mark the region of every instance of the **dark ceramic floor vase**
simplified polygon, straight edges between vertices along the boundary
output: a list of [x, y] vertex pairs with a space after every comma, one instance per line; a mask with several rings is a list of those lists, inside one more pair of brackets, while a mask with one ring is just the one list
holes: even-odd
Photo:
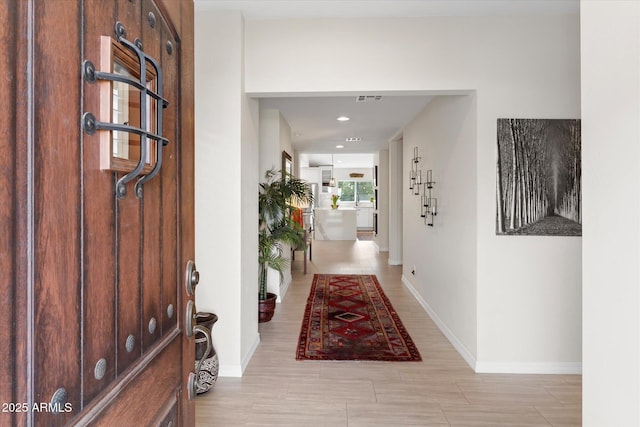
[[[195, 365], [196, 369], [200, 365], [200, 370], [197, 374], [196, 393], [201, 394], [205, 393], [211, 389], [217, 380], [219, 368], [218, 356], [212, 343], [209, 354], [205, 355], [207, 348], [207, 339], [204, 334], [198, 332], [196, 335], [196, 358]], [[196, 316], [197, 324], [205, 327], [211, 332], [214, 325], [219, 318], [216, 314], [205, 312], [198, 312]], [[205, 357], [201, 364], [200, 362], [203, 357]]]

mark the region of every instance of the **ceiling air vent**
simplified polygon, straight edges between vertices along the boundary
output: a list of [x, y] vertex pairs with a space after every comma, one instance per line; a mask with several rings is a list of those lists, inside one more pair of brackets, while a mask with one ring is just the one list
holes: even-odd
[[356, 102], [361, 102], [380, 101], [382, 97], [383, 96], [377, 95], [378, 96], [369, 95], [361, 95], [356, 97]]

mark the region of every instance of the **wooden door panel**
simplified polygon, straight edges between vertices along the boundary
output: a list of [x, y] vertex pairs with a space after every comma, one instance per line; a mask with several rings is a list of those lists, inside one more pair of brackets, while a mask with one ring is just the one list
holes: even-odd
[[[5, 232], [13, 229], [16, 212], [16, 197], [6, 197], [14, 192], [9, 189], [13, 188], [16, 177], [16, 159], [19, 144], [16, 144], [16, 107], [14, 103], [4, 101], [0, 106], [0, 129], [4, 130], [0, 143], [0, 188], [2, 200], [0, 204], [0, 230], [5, 230], [0, 235], [0, 289], [0, 308], [0, 326], [13, 324], [17, 311], [15, 302], [16, 296], [16, 290], [13, 285], [16, 277], [16, 267], [14, 261], [14, 252], [17, 248], [14, 233]], [[3, 402], [12, 402], [15, 396], [10, 387], [12, 375], [16, 368], [15, 359], [16, 348], [15, 329], [0, 327], [0, 341], [4, 343], [0, 348], [0, 359], [6, 362], [0, 364], [0, 396]], [[6, 23], [0, 29], [0, 39], [7, 40], [10, 46], [17, 35], [18, 11], [16, 7], [11, 8], [9, 2], [0, 2], [0, 22]], [[0, 55], [0, 70], [11, 70], [15, 72], [17, 65], [17, 58], [11, 54]], [[15, 95], [15, 85], [4, 84], [0, 86], [0, 99], [5, 100], [13, 99]], [[0, 425], [12, 425], [16, 423], [15, 413], [0, 413]]]
[[[28, 332], [32, 330], [32, 319], [26, 314], [31, 311], [33, 281], [27, 261], [32, 253], [32, 241], [25, 236], [32, 235], [31, 209], [28, 185], [32, 170], [31, 165], [32, 127], [29, 120], [29, 104], [19, 95], [27, 92], [31, 76], [28, 65], [31, 58], [27, 45], [29, 22], [29, 12], [26, 2], [6, 2], [0, 2], [0, 17], [4, 23], [0, 32], [8, 50], [0, 61], [0, 75], [13, 76], [0, 86], [0, 93], [4, 102], [0, 103], [0, 128], [4, 134], [0, 141], [0, 187], [2, 191], [0, 210], [0, 244], [2, 273], [0, 283], [4, 292], [0, 292], [4, 309], [0, 315], [0, 338], [4, 344], [0, 353], [5, 363], [0, 363], [0, 397], [3, 402], [25, 402], [33, 389], [30, 367], [25, 361], [32, 361], [32, 335], [27, 340]], [[0, 412], [0, 425], [23, 426], [32, 417], [24, 412]]]
[[[161, 210], [160, 200], [161, 194], [160, 180], [154, 180], [144, 186], [145, 197], [142, 201], [143, 219], [142, 226], [144, 230], [143, 238], [142, 261], [143, 259], [141, 280], [142, 290], [142, 351], [145, 352], [161, 335], [162, 314], [160, 309], [161, 273], [161, 226], [160, 218]], [[171, 264], [175, 265], [175, 258]]]
[[[163, 154], [163, 167], [159, 176], [144, 184], [142, 198], [136, 197], [134, 188], [135, 180], [127, 185], [127, 195], [121, 199], [114, 199], [115, 211], [115, 270], [118, 275], [115, 283], [116, 303], [115, 321], [116, 327], [117, 366], [116, 379], [91, 401], [82, 416], [73, 421], [82, 424], [89, 421], [98, 425], [111, 425], [115, 422], [127, 425], [147, 420], [150, 425], [180, 418], [191, 426], [193, 405], [187, 405], [188, 412], [181, 412], [186, 394], [181, 391], [186, 377], [183, 361], [185, 357], [193, 360], [192, 341], [184, 339], [181, 331], [176, 328], [184, 305], [180, 272], [183, 261], [178, 257], [178, 231], [181, 227], [178, 206], [178, 184], [176, 162], [180, 148], [180, 136], [177, 128], [179, 89], [180, 84], [177, 55], [180, 51], [167, 22], [152, 0], [139, 0], [134, 2], [117, 1], [115, 18], [125, 26], [126, 38], [131, 41], [139, 39], [146, 54], [161, 62], [164, 78], [164, 96], [170, 103], [164, 114], [162, 132], [170, 141]], [[135, 336], [133, 350], [129, 352], [126, 346], [128, 336]], [[171, 54], [167, 51], [166, 43], [169, 38], [172, 42]], [[140, 403], [130, 401], [135, 397], [145, 396]], [[168, 304], [172, 304], [173, 311], [167, 311]], [[95, 32], [94, 38], [106, 33]], [[140, 10], [132, 11], [132, 3]], [[134, 22], [140, 17], [139, 26]]]
[[[162, 195], [160, 178], [158, 177], [145, 184], [143, 189], [144, 197], [140, 199], [143, 214], [142, 265], [142, 275], [141, 279], [142, 291], [142, 321], [143, 325], [142, 338], [143, 352], [147, 350], [160, 336], [162, 318], [160, 306], [161, 300], [161, 258], [162, 240], [161, 225], [162, 210], [161, 201]], [[146, 53], [161, 63], [161, 30], [164, 26], [160, 13], [151, 0], [142, 0], [142, 16], [153, 16], [156, 22], [152, 25], [147, 18], [142, 24], [141, 39]], [[172, 224], [176, 225], [176, 216], [162, 218], [162, 219]], [[168, 260], [172, 265], [176, 265], [176, 259]], [[163, 87], [167, 87], [167, 83], [163, 81]], [[163, 127], [161, 134], [165, 135], [165, 131]]]
[[[85, 314], [83, 324], [83, 405], [84, 407], [114, 380], [116, 375], [116, 332], [115, 321], [116, 299], [116, 271], [115, 252], [116, 248], [115, 225], [115, 176], [100, 169], [100, 151], [95, 149], [100, 143], [98, 134], [91, 135], [84, 133], [82, 137], [83, 153], [83, 165], [82, 169], [84, 186], [83, 196], [83, 233], [84, 237], [83, 268], [83, 302]], [[85, 0], [83, 29], [86, 58], [95, 63], [99, 63], [100, 41], [94, 34], [111, 35], [115, 18], [115, 3], [102, 0]], [[99, 111], [100, 99], [93, 83], [89, 83], [83, 80], [83, 111]], [[104, 358], [105, 371], [102, 378], [96, 378], [95, 367]]]
[[[127, 196], [116, 201], [117, 270], [117, 308], [116, 312], [117, 324], [117, 376], [121, 375], [142, 353], [141, 296], [141, 256], [140, 252], [141, 232], [141, 205], [135, 196], [134, 181], [126, 186]], [[116, 21], [123, 23], [126, 33], [126, 38], [131, 41], [142, 38], [140, 27], [142, 18], [142, 11], [138, 1], [116, 0]], [[111, 24], [111, 30], [107, 33], [94, 33], [93, 37], [99, 38], [102, 34], [114, 37], [114, 20]], [[123, 175], [118, 174], [118, 178]]]
[[140, 307], [141, 303], [140, 248], [141, 223], [140, 225], [141, 207], [136, 196], [132, 181], [126, 188], [129, 196], [117, 201], [117, 270], [117, 309], [116, 313], [117, 323], [117, 376], [125, 371], [141, 354], [141, 336], [142, 332]]
[[[193, 2], [187, 6], [185, 3], [172, 0], [158, 0], [157, 3], [164, 13], [163, 15], [167, 17], [168, 23], [176, 34], [183, 34], [182, 23], [182, 18], [193, 18]], [[191, 15], [187, 14], [191, 13]]]
[[[176, 158], [179, 176], [179, 191], [178, 195], [179, 207], [180, 228], [177, 235], [180, 243], [178, 247], [181, 269], [186, 265], [187, 261], [195, 259], [195, 248], [194, 244], [195, 224], [194, 142], [195, 138], [194, 111], [194, 73], [186, 70], [193, 69], [194, 59], [194, 2], [186, 0], [181, 1], [180, 16], [172, 19], [178, 29], [181, 37], [180, 51], [179, 86], [178, 100], [175, 105], [180, 113], [179, 122], [179, 135], [176, 140], [180, 142], [179, 154]], [[183, 395], [180, 400], [179, 419], [187, 426], [195, 425], [195, 402], [185, 398], [187, 377], [183, 377]], [[195, 358], [195, 345], [188, 340], [183, 340], [182, 365], [182, 373], [191, 371]], [[179, 298], [181, 308], [180, 313], [185, 311], [188, 298]], [[178, 291], [180, 295], [184, 295], [184, 281], [180, 280], [181, 285]], [[178, 326], [182, 326], [183, 320], [178, 320]], [[162, 0], [164, 4], [172, 0]]]
[[[165, 46], [161, 50], [164, 78], [166, 83], [164, 96], [174, 108], [164, 109], [163, 126], [165, 134], [172, 142], [163, 149], [163, 166], [162, 173], [159, 179], [162, 191], [162, 217], [178, 217], [178, 200], [177, 195], [178, 181], [177, 172], [178, 150], [182, 145], [176, 124], [177, 112], [179, 107], [178, 92], [178, 60], [180, 53], [180, 47], [168, 30], [164, 29], [162, 33], [162, 39], [171, 42], [171, 54]], [[175, 283], [181, 283], [182, 272], [185, 266], [180, 263], [176, 265], [172, 260], [179, 259], [177, 228], [171, 222], [163, 221], [161, 233], [162, 237], [162, 272], [161, 276], [162, 300], [162, 330], [164, 334], [176, 327], [178, 314], [183, 312], [177, 304], [179, 293], [185, 292], [183, 287], [176, 288]], [[168, 311], [169, 305], [174, 309]], [[172, 315], [167, 314], [172, 311]]]
[[[116, 19], [122, 23], [128, 29], [127, 34], [127, 38], [132, 41], [134, 41], [136, 37], [141, 38], [141, 35], [139, 29], [142, 22], [142, 11], [140, 5], [139, 0], [116, 0]], [[112, 31], [109, 35], [113, 35]]]
[[[168, 425], [194, 425], [194, 403], [186, 400], [186, 380], [193, 367], [195, 341], [183, 334], [184, 311], [189, 298], [184, 291], [184, 266], [193, 256], [193, 9], [192, 0], [166, 1], [142, 0], [103, 0], [0, 2], [0, 17], [7, 24], [0, 29], [10, 54], [0, 59], [0, 74], [16, 77], [0, 89], [2, 99], [15, 101], [0, 105], [0, 126], [5, 136], [0, 143], [0, 185], [9, 195], [0, 206], [0, 227], [9, 231], [0, 236], [0, 268], [4, 274], [0, 284], [10, 291], [0, 294], [0, 304], [7, 308], [0, 313], [0, 360], [0, 393], [1, 401], [45, 405], [47, 409], [0, 416], [0, 425]], [[145, 184], [143, 198], [136, 197], [133, 180], [127, 186], [127, 195], [119, 200], [115, 195], [116, 180], [124, 174], [101, 170], [99, 135], [82, 131], [79, 124], [83, 112], [100, 112], [99, 84], [86, 82], [79, 71], [83, 59], [100, 65], [100, 36], [114, 37], [114, 25], [117, 20], [125, 26], [128, 41], [141, 40], [146, 53], [161, 61], [165, 77], [165, 98], [169, 100], [162, 133], [169, 138], [160, 175]], [[56, 391], [64, 389], [56, 414], [49, 405]], [[127, 351], [127, 336], [134, 336], [133, 347]], [[150, 319], [156, 319], [156, 330], [149, 330]], [[190, 31], [180, 35], [187, 22]], [[156, 21], [148, 19], [151, 11]]]
[[159, 416], [152, 424], [153, 425], [161, 427], [170, 427], [178, 425], [178, 411], [179, 407], [178, 402], [180, 395], [180, 393], [177, 389], [175, 395], [171, 399], [163, 405], [166, 411]]
[[162, 417], [171, 409], [166, 407], [173, 404], [179, 385], [175, 380], [180, 376], [181, 368], [175, 361], [180, 359], [182, 341], [178, 339], [179, 334], [178, 330], [162, 339], [147, 353], [141, 358], [140, 363], [133, 366], [131, 371], [127, 372], [114, 388], [110, 389], [104, 398], [95, 400], [82, 415], [73, 420], [74, 424], [111, 427], [116, 426], [141, 426], [154, 425], [152, 421]]
[[[35, 33], [33, 60], [33, 93], [38, 95], [33, 98], [33, 115], [42, 118], [34, 123], [33, 168], [34, 274], [33, 303], [34, 315], [33, 332], [33, 364], [35, 372], [33, 378], [33, 397], [35, 402], [50, 402], [57, 390], [64, 390], [65, 398], [61, 401], [79, 410], [81, 401], [80, 372], [80, 276], [81, 266], [80, 253], [81, 205], [80, 154], [78, 117], [80, 117], [80, 92], [78, 84], [60, 84], [59, 82], [78, 82], [78, 71], [68, 65], [80, 62], [79, 25], [62, 25], [70, 15], [80, 16], [80, 5], [76, 2], [33, 2], [33, 12], [38, 29]], [[71, 417], [73, 413], [32, 412], [36, 425], [59, 425]], [[65, 115], [51, 115], [56, 111], [64, 111]]]

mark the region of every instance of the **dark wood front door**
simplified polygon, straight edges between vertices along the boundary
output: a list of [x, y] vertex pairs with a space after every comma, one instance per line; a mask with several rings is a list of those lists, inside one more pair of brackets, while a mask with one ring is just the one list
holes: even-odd
[[[193, 91], [193, 0], [25, 0], [0, 2], [1, 31], [6, 51], [1, 60], [0, 153], [0, 290], [0, 425], [56, 426], [61, 425], [194, 425], [194, 403], [188, 397], [189, 374], [194, 370], [194, 339], [187, 335], [185, 311], [193, 298], [187, 290], [186, 263], [194, 258]], [[83, 118], [91, 112], [98, 122], [142, 129], [143, 133], [93, 128]], [[90, 61], [102, 75], [87, 77], [86, 61]], [[125, 75], [125, 82], [113, 83], [106, 74]], [[128, 174], [131, 178], [119, 195], [119, 185]], [[160, 159], [163, 165], [157, 174], [151, 174]], [[144, 166], [135, 169], [144, 150]], [[144, 176], [154, 176], [141, 184], [137, 185]], [[138, 48], [142, 56], [125, 41]]]

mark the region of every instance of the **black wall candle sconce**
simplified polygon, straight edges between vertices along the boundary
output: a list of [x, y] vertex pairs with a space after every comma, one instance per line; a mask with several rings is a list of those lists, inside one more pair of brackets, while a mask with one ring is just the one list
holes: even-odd
[[411, 166], [410, 173], [410, 180], [409, 189], [412, 190], [414, 195], [419, 195], [419, 190], [422, 183], [422, 171], [418, 169], [418, 166], [420, 159], [418, 155], [418, 147], [414, 147], [413, 153], [413, 157], [410, 162]]
[[426, 206], [427, 212], [427, 216], [425, 220], [425, 223], [429, 226], [433, 227], [433, 222], [434, 218], [437, 214], [437, 198], [428, 198], [428, 205]]
[[[410, 160], [409, 188], [412, 192], [413, 195], [421, 195], [420, 200], [420, 216], [423, 218], [426, 225], [433, 227], [434, 222], [434, 218], [437, 214], [437, 199], [432, 196], [432, 189], [436, 183], [433, 179], [432, 170], [427, 170], [425, 180], [423, 183], [422, 171], [418, 167], [421, 158], [418, 156], [418, 147], [414, 147], [413, 152], [413, 156]], [[422, 195], [421, 192], [421, 186], [422, 188]]]
[[433, 220], [437, 213], [437, 198], [432, 197], [432, 191], [433, 187], [436, 182], [432, 179], [432, 170], [426, 170], [426, 181], [424, 184], [424, 189], [423, 194], [421, 198], [421, 217], [425, 219], [425, 224], [429, 226], [433, 226]]

